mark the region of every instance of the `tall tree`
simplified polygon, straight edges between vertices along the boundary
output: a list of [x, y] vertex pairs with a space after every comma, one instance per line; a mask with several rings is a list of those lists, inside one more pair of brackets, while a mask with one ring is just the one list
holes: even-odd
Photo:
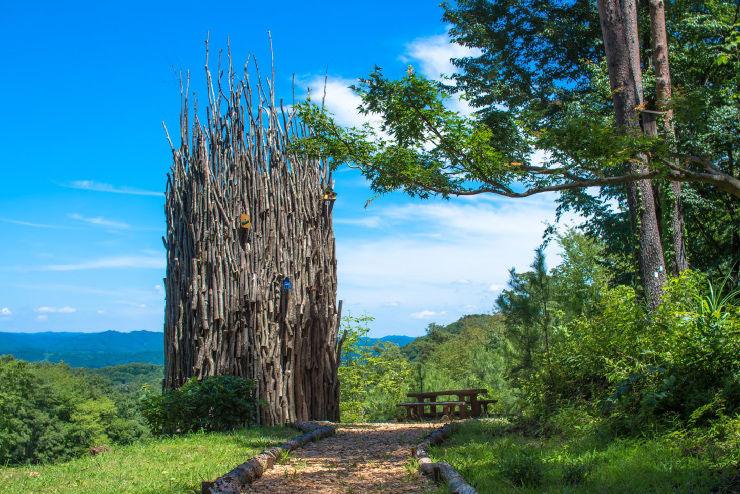
[[[461, 70], [450, 87], [422, 78], [411, 69], [401, 80], [388, 80], [378, 68], [354, 87], [362, 99], [361, 111], [380, 117], [382, 134], [369, 128], [343, 129], [317, 107], [303, 106], [302, 117], [317, 131], [312, 139], [297, 144], [303, 153], [321, 151], [334, 158], [335, 166], [343, 162], [361, 168], [378, 193], [399, 189], [419, 197], [467, 195], [491, 193], [513, 198], [559, 190], [565, 198], [588, 196], [578, 191], [595, 185], [613, 193], [624, 187], [639, 242], [640, 274], [653, 307], [666, 272], [654, 194], [648, 180], [660, 178], [684, 183], [711, 184], [714, 189], [740, 198], [740, 181], [733, 170], [723, 166], [716, 156], [689, 152], [691, 147], [675, 146], [666, 133], [644, 132], [645, 100], [643, 93], [635, 2], [623, 5], [607, 1], [599, 2], [602, 12], [595, 12], [593, 2], [567, 2], [559, 0], [459, 0], [454, 7], [445, 4], [445, 20], [453, 24], [450, 33], [453, 42], [482, 50], [479, 55], [453, 60]], [[444, 107], [450, 91], [460, 91], [478, 111], [473, 118], [465, 118]], [[610, 38], [609, 63], [601, 63], [607, 52], [605, 36]], [[543, 163], [535, 159], [538, 150], [548, 151]], [[625, 95], [612, 90], [623, 86], [629, 90]], [[606, 25], [596, 22], [604, 13]], [[619, 69], [633, 72], [611, 73]]]
[[[640, 61], [639, 38], [637, 19], [637, 5], [635, 0], [599, 0], [598, 5], [617, 127], [625, 134], [641, 133], [639, 109], [644, 107], [642, 72]], [[638, 260], [640, 275], [650, 309], [655, 309], [660, 301], [663, 286], [667, 279], [665, 264], [652, 186], [649, 180], [639, 180], [627, 183], [627, 198], [633, 227], [638, 239]], [[625, 165], [633, 175], [642, 175], [648, 171], [648, 159], [645, 153], [639, 152]]]
[[555, 384], [550, 359], [550, 343], [551, 331], [554, 321], [552, 305], [553, 299], [551, 292], [551, 279], [547, 271], [543, 249], [539, 248], [535, 252], [535, 259], [531, 265], [532, 271], [519, 274], [512, 268], [510, 272], [509, 289], [504, 290], [496, 300], [496, 308], [506, 319], [506, 334], [517, 352], [518, 364], [512, 367], [514, 372], [531, 372], [535, 367], [536, 355], [543, 350], [551, 384]]
[[[658, 50], [650, 45], [654, 23], [648, 21], [648, 1], [640, 2], [642, 54], [647, 109], [661, 113], [642, 112], [642, 117], [657, 115], [657, 121], [651, 127], [680, 154], [706, 157], [725, 173], [737, 177], [740, 158], [740, 130], [736, 124], [740, 116], [740, 101], [732, 96], [738, 93], [734, 82], [737, 72], [730, 63], [719, 63], [728, 52], [722, 42], [730, 37], [740, 9], [739, 2], [680, 0], [665, 3], [665, 15], [672, 87], [669, 104], [663, 109], [660, 104], [657, 69], [654, 75], [649, 69], [660, 61], [652, 54]], [[680, 198], [684, 217], [686, 257], [692, 268], [724, 275], [730, 271], [740, 258], [740, 199], [705, 184], [683, 182]], [[618, 239], [626, 238], [630, 219], [620, 211], [611, 209], [607, 206], [623, 199], [618, 188], [601, 188], [597, 197], [577, 188], [560, 195], [558, 212], [574, 210], [585, 217], [584, 230], [606, 239], [608, 251], [624, 258], [632, 255]], [[674, 252], [681, 252], [671, 240], [670, 212], [676, 205], [665, 200], [673, 196], [667, 181], [655, 181], [661, 184], [659, 203], [663, 211], [661, 232], [667, 263], [672, 271], [676, 269]], [[629, 277], [625, 273], [615, 278], [625, 283]], [[681, 228], [673, 228], [673, 232], [681, 232]], [[669, 122], [673, 129], [666, 128]]]
[[[652, 45], [651, 56], [655, 70], [656, 109], [661, 113], [664, 126], [664, 131], [670, 142], [676, 140], [673, 125], [673, 111], [671, 107], [672, 87], [670, 71], [668, 39], [667, 35], [664, 0], [649, 0], [649, 4]], [[688, 269], [688, 265], [684, 235], [684, 226], [681, 183], [669, 181], [669, 190], [661, 196], [666, 197], [666, 212], [668, 232], [671, 248], [671, 266], [674, 276]], [[642, 113], [648, 124], [648, 130], [652, 135], [657, 135], [657, 126], [653, 125], [651, 113]]]

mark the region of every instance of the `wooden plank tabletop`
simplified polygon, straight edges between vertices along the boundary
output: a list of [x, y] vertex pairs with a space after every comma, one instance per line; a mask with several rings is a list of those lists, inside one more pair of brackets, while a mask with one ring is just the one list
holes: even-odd
[[445, 395], [474, 396], [479, 394], [483, 394], [487, 393], [487, 389], [469, 389], [465, 390], [459, 390], [439, 391], [427, 392], [407, 393], [407, 397], [415, 397], [419, 398], [428, 397], [433, 397]]
[[460, 401], [451, 401], [447, 402], [424, 402], [402, 403], [396, 404], [396, 406], [428, 406], [432, 405], [436, 406], [453, 405], [466, 405], [468, 402]]

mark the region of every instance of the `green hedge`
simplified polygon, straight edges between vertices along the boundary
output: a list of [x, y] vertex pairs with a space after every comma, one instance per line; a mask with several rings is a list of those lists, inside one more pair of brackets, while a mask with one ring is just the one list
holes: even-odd
[[254, 397], [255, 384], [254, 380], [232, 376], [211, 376], [199, 381], [193, 377], [178, 389], [165, 391], [160, 396], [149, 391], [140, 399], [140, 407], [154, 435], [182, 433], [200, 430], [213, 431], [223, 431], [251, 425], [256, 422], [258, 407], [264, 403]]

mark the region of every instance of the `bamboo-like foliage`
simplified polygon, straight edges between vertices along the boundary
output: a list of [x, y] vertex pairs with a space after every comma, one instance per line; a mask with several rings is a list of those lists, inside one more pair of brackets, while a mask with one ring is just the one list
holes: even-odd
[[[267, 403], [260, 412], [260, 423], [271, 424], [318, 419], [335, 420], [339, 419], [338, 350], [337, 336], [342, 304], [336, 305], [337, 276], [331, 201], [322, 200], [323, 191], [332, 181], [326, 160], [301, 158], [289, 151], [290, 138], [305, 136], [308, 131], [281, 102], [275, 103], [274, 78], [265, 80], [267, 92], [255, 61], [257, 83], [251, 86], [247, 63], [242, 81], [237, 78], [228, 54], [229, 67], [223, 88], [219, 57], [219, 76], [214, 84], [206, 61], [208, 104], [204, 124], [198, 117], [196, 100], [190, 136], [187, 92], [181, 85], [180, 148], [173, 148], [173, 162], [166, 187], [167, 262], [165, 324], [165, 389], [176, 388], [191, 377], [229, 374], [256, 379], [258, 397]], [[286, 276], [292, 281], [292, 289], [282, 288]], [[241, 215], [248, 215], [251, 224], [246, 229]]]

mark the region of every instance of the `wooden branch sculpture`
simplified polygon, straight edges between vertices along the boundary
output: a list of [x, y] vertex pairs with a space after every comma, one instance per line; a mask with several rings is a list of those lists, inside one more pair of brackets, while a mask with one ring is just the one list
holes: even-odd
[[165, 389], [176, 388], [190, 378], [227, 374], [256, 379], [258, 397], [268, 404], [261, 409], [260, 422], [267, 425], [312, 420], [339, 420], [339, 406], [337, 337], [342, 305], [336, 306], [337, 269], [332, 221], [333, 202], [323, 200], [323, 192], [332, 182], [326, 159], [301, 159], [289, 151], [291, 137], [307, 135], [307, 129], [280, 103], [275, 107], [274, 76], [266, 81], [267, 93], [255, 61], [257, 85], [250, 85], [248, 64], [244, 69], [244, 80], [236, 79], [229, 52], [229, 68], [223, 88], [219, 59], [219, 77], [214, 85], [206, 60], [208, 99], [205, 123], [198, 119], [196, 100], [191, 135], [187, 99], [189, 79], [184, 91], [181, 84], [180, 148], [173, 147], [173, 161], [166, 188], [167, 237], [163, 238], [167, 252], [165, 331]]

